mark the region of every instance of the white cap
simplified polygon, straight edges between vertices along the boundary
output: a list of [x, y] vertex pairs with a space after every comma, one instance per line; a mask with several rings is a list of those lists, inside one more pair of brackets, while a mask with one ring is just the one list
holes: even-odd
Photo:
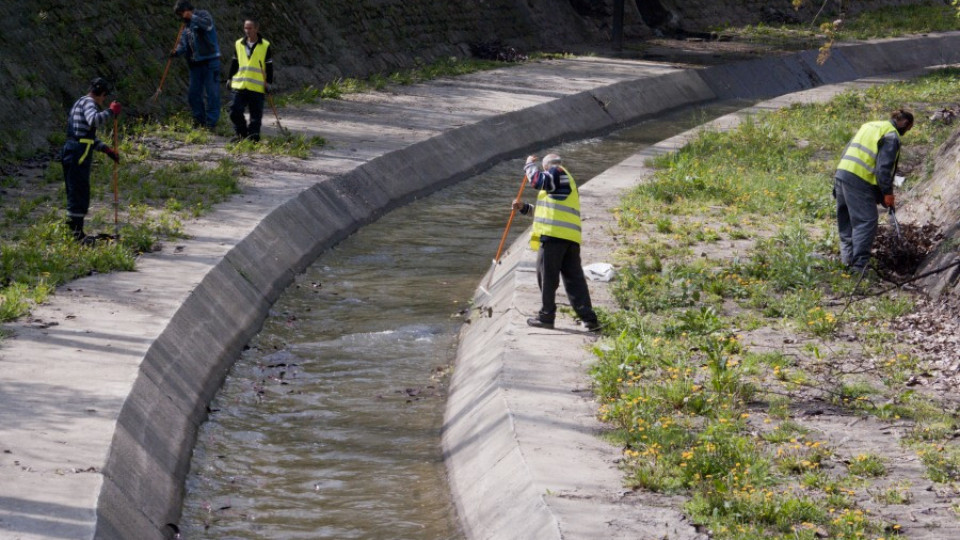
[[542, 160], [542, 165], [543, 169], [549, 169], [553, 165], [558, 165], [561, 163], [561, 159], [559, 155], [550, 153], [546, 155]]

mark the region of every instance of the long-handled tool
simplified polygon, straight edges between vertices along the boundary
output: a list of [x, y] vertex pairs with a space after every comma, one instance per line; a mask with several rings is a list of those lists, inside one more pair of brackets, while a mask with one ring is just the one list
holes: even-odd
[[288, 131], [281, 125], [279, 117], [271, 94], [267, 92], [266, 96], [270, 106], [275, 116], [276, 121], [278, 127], [282, 134], [287, 135]]
[[[155, 102], [159, 97], [160, 93], [162, 92], [162, 88], [173, 58], [171, 53], [168, 57], [167, 63], [161, 78], [158, 88], [153, 96], [152, 95], [151, 101]], [[180, 39], [186, 23], [182, 23], [178, 32], [176, 40], [172, 51], [176, 51], [179, 45]]]
[[[275, 116], [276, 121], [279, 129], [283, 135], [287, 135], [288, 132], [282, 126], [272, 96], [273, 95], [266, 91], [266, 97], [269, 104]], [[266, 74], [263, 63], [260, 62], [261, 71], [265, 82], [266, 78]]]
[[887, 212], [888, 218], [888, 222], [893, 224], [899, 243], [903, 244], [904, 241], [899, 223], [896, 217], [894, 208], [890, 207]]
[[[115, 235], [115, 240], [119, 240], [118, 207], [119, 209], [119, 190], [118, 186], [119, 166], [119, 161], [114, 161], [112, 185], [114, 194], [114, 201]], [[118, 117], [114, 115], [113, 146], [113, 151], [119, 156]]]
[[[480, 286], [481, 291], [486, 295], [490, 294], [488, 289], [492, 284], [496, 267], [499, 263], [508, 233], [516, 213], [516, 208], [512, 208], [507, 222], [495, 257], [492, 262], [491, 268], [489, 272], [490, 275], [486, 287]], [[527, 178], [525, 175], [521, 181], [519, 190], [515, 199], [519, 202], [527, 182]]]

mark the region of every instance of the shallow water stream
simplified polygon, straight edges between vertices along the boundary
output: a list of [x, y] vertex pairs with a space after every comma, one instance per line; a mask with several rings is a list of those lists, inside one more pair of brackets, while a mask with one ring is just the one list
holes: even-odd
[[[495, 253], [522, 175], [523, 157], [499, 164], [483, 174], [391, 212], [322, 255], [276, 302], [263, 328], [232, 369], [211, 407], [210, 419], [202, 426], [188, 478], [181, 528], [183, 538], [302, 539], [449, 539], [462, 537], [449, 492], [440, 445], [447, 376], [456, 354], [456, 338], [473, 293]], [[738, 107], [731, 105], [679, 112], [607, 136], [554, 146], [580, 184], [646, 146]], [[517, 215], [510, 241], [530, 226], [529, 218]], [[535, 193], [527, 190], [524, 198], [532, 203]]]

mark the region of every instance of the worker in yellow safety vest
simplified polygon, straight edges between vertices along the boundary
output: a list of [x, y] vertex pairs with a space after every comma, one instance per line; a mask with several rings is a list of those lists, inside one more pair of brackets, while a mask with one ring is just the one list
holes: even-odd
[[836, 200], [841, 262], [855, 273], [862, 275], [870, 261], [870, 252], [877, 232], [878, 220], [877, 203], [892, 211], [895, 207], [894, 180], [900, 154], [901, 143], [899, 138], [913, 128], [914, 116], [910, 111], [899, 109], [892, 112], [890, 119], [865, 123], [847, 145], [835, 173], [833, 194]]
[[[234, 127], [236, 141], [248, 139], [255, 142], [260, 140], [260, 135], [265, 95], [273, 81], [273, 62], [270, 42], [259, 36], [259, 22], [249, 18], [244, 21], [243, 31], [245, 36], [235, 41], [235, 55], [230, 68], [230, 83], [232, 91], [232, 103], [230, 109], [230, 118]], [[245, 119], [244, 112], [249, 109], [249, 122]]]
[[524, 166], [524, 171], [530, 186], [539, 191], [536, 206], [514, 199], [513, 208], [526, 215], [534, 208], [534, 222], [530, 243], [531, 248], [537, 251], [537, 276], [541, 294], [542, 305], [536, 317], [527, 319], [527, 325], [540, 328], [554, 328], [557, 308], [555, 298], [561, 278], [572, 307], [586, 329], [593, 332], [601, 329], [597, 316], [593, 309], [587, 284], [581, 264], [580, 249], [582, 240], [579, 195], [575, 181], [557, 154], [547, 154], [538, 165], [538, 156], [529, 156]]

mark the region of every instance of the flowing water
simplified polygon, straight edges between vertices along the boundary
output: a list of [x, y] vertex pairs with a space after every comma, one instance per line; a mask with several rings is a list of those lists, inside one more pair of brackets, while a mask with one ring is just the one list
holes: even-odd
[[[449, 491], [440, 445], [447, 376], [456, 354], [456, 337], [473, 294], [495, 253], [522, 175], [523, 157], [499, 164], [484, 173], [391, 212], [319, 257], [275, 303], [263, 328], [237, 362], [211, 406], [210, 418], [201, 428], [188, 479], [181, 529], [183, 538], [294, 539], [462, 539]], [[581, 184], [646, 146], [741, 106], [730, 104], [675, 113], [607, 136], [545, 148], [559, 154]], [[517, 215], [509, 242], [529, 226], [529, 218]], [[531, 203], [536, 195], [528, 190], [523, 198]]]

